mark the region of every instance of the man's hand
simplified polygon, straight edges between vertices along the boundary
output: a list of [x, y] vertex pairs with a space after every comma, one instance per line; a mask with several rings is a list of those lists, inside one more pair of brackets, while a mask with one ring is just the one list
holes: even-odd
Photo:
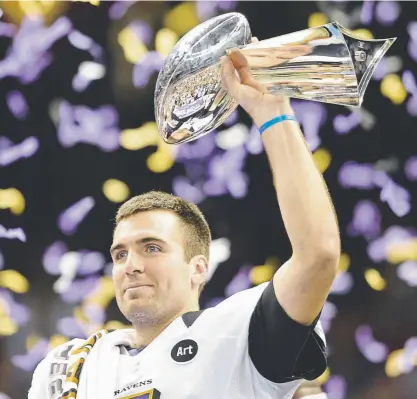
[[246, 58], [238, 49], [234, 49], [228, 52], [229, 56], [222, 57], [221, 62], [222, 71], [221, 75], [223, 88], [246, 110], [258, 126], [267, 120], [279, 114], [280, 110], [286, 113], [292, 113], [288, 97], [270, 94], [265, 86], [253, 78]]

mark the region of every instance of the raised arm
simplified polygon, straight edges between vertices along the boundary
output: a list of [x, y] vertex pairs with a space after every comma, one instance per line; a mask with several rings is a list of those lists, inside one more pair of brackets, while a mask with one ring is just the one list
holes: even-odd
[[[262, 138], [271, 169], [279, 206], [287, 233], [291, 243], [293, 252], [291, 257], [276, 273], [273, 280], [275, 294], [284, 311], [294, 320], [300, 324], [309, 325], [316, 319], [328, 295], [337, 270], [340, 252], [340, 241], [337, 221], [330, 197], [323, 178], [316, 166], [297, 122], [290, 119], [270, 126], [263, 134]], [[275, 117], [282, 115], [294, 115], [288, 98], [269, 94], [266, 88], [254, 80], [250, 73], [246, 59], [240, 51], [234, 50], [226, 57], [222, 58], [222, 84], [228, 91], [250, 115], [258, 127]], [[235, 70], [239, 73], [240, 82], [236, 75]]]

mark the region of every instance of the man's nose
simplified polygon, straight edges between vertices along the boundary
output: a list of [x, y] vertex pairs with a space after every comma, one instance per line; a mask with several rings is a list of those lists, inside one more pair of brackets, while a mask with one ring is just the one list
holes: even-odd
[[125, 264], [125, 272], [132, 275], [135, 273], [143, 273], [144, 271], [144, 264], [139, 257], [139, 256], [134, 253], [129, 253], [129, 254]]

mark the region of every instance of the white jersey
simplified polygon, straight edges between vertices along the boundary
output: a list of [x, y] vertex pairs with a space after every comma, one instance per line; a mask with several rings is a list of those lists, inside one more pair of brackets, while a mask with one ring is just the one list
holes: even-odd
[[[312, 379], [323, 373], [325, 366], [325, 343], [320, 326], [311, 327], [308, 341], [305, 337], [293, 360], [279, 354], [272, 359], [272, 364], [262, 360], [265, 356], [260, 352], [260, 356], [250, 355], [250, 339], [266, 354], [275, 352], [270, 346], [275, 346], [274, 342], [287, 341], [295, 334], [288, 329], [288, 325], [297, 325], [304, 331], [310, 327], [302, 326], [287, 317], [290, 324], [283, 325], [272, 341], [266, 335], [260, 343], [256, 333], [252, 339], [249, 334], [252, 316], [268, 283], [237, 293], [216, 306], [199, 312], [188, 313], [174, 320], [160, 335], [138, 354], [131, 355], [126, 347], [120, 347], [120, 356], [111, 397], [117, 399], [290, 399], [304, 378]], [[64, 376], [67, 368], [59, 365], [59, 359], [54, 358], [52, 367], [51, 362], [56, 353], [65, 353], [65, 349], [80, 340], [73, 340], [50, 353], [38, 366], [34, 374], [29, 399], [56, 399], [61, 397], [63, 391], [54, 379], [59, 371]], [[297, 376], [293, 368], [303, 352], [309, 356], [309, 364], [297, 366], [300, 370]], [[293, 370], [285, 375], [273, 374], [275, 370]], [[83, 371], [79, 380], [83, 381]], [[91, 397], [81, 399], [99, 399]]]

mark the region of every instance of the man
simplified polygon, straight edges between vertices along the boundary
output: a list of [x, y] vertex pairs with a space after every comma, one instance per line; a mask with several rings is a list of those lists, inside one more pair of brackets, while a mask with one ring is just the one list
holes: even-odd
[[114, 264], [113, 277], [116, 298], [120, 310], [133, 325], [133, 330], [100, 331], [85, 341], [73, 340], [50, 353], [35, 370], [29, 399], [63, 398], [99, 399], [234, 399], [291, 398], [302, 381], [316, 379], [326, 368], [325, 338], [317, 321], [336, 274], [340, 251], [338, 227], [333, 208], [322, 177], [316, 167], [296, 121], [290, 119], [274, 124], [271, 118], [282, 115], [294, 115], [288, 99], [268, 94], [266, 88], [252, 79], [245, 56], [236, 50], [222, 60], [222, 84], [264, 131], [266, 122], [271, 126], [261, 135], [271, 168], [279, 205], [293, 251], [291, 258], [276, 272], [272, 281], [234, 295], [215, 307], [199, 311], [198, 298], [206, 279], [211, 236], [206, 220], [196, 206], [167, 193], [151, 192], [133, 198], [121, 206], [117, 214], [111, 253]]

